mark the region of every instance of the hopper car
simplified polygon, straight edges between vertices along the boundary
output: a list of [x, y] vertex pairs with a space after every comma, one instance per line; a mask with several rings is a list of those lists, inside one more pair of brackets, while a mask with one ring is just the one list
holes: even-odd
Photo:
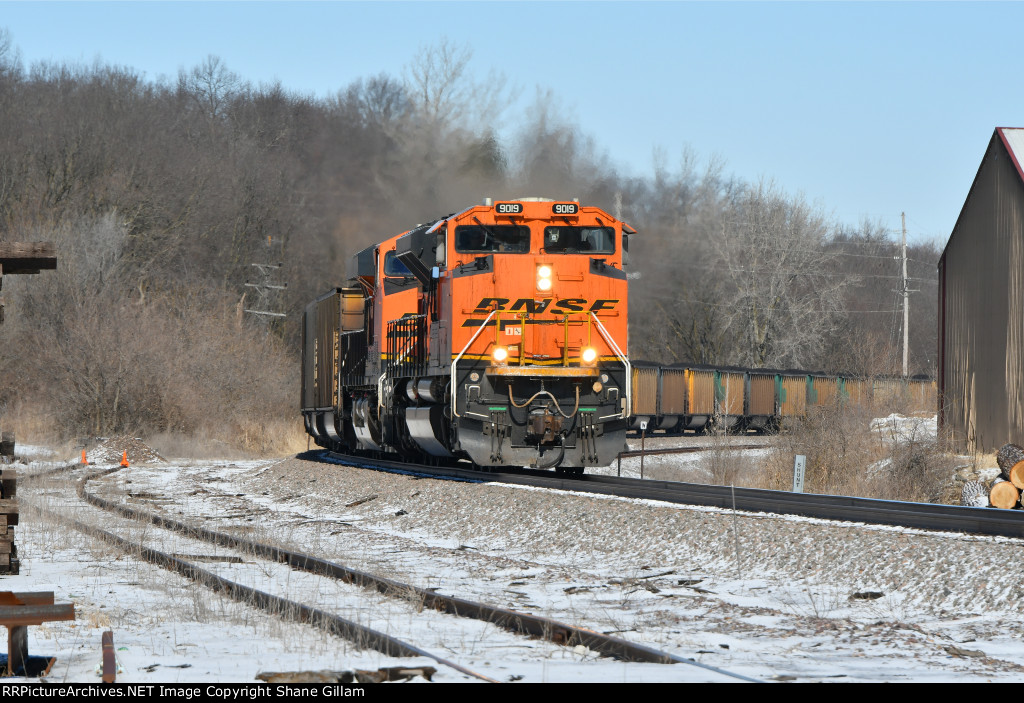
[[787, 420], [805, 415], [809, 409], [837, 404], [896, 406], [913, 411], [934, 412], [937, 406], [935, 381], [928, 377], [879, 377], [869, 378], [793, 370], [751, 369], [691, 364], [666, 365], [638, 360], [631, 363], [633, 375], [629, 429], [636, 432], [645, 423], [648, 430], [675, 433], [691, 430], [701, 432], [714, 428], [734, 432], [777, 432]]

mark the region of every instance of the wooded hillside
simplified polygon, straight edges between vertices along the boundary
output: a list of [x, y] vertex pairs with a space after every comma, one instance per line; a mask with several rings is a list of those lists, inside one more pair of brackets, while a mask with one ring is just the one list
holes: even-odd
[[[582, 135], [542, 88], [525, 114], [508, 114], [513, 91], [473, 83], [467, 52], [447, 42], [419, 50], [404, 76], [365, 76], [325, 100], [294, 94], [285, 85], [251, 85], [212, 55], [165, 83], [146, 80], [128, 66], [54, 64], [23, 66], [9, 32], [0, 31], [0, 241], [56, 241], [59, 270], [5, 286], [9, 306], [0, 353], [0, 403], [7, 414], [42, 418], [61, 436], [129, 432], [201, 432], [258, 448], [277, 423], [298, 421], [298, 328], [303, 303], [343, 279], [347, 257], [377, 240], [490, 197], [574, 197], [620, 215], [641, 232], [632, 241], [631, 357], [871, 373], [898, 372], [900, 356], [898, 240], [875, 224], [832, 223], [820, 209], [770, 183], [746, 183], [728, 176], [727, 166], [689, 154], [655, 163], [648, 178], [623, 178], [600, 146], [600, 135]], [[934, 370], [936, 243], [911, 247], [911, 374]], [[251, 316], [257, 263], [278, 263], [275, 281], [288, 285], [260, 302], [287, 317]]]

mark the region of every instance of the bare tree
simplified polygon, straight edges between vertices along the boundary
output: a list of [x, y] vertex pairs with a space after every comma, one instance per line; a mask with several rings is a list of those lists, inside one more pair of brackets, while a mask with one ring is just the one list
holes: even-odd
[[206, 59], [187, 72], [183, 69], [179, 70], [178, 89], [189, 95], [208, 118], [213, 120], [222, 116], [230, 99], [244, 86], [241, 78], [235, 73], [229, 70], [219, 57], [209, 54]]
[[430, 124], [447, 124], [459, 120], [471, 103], [470, 83], [467, 79], [466, 69], [473, 52], [466, 46], [457, 46], [446, 38], [436, 45], [422, 47], [406, 69], [406, 89], [419, 111]]
[[0, 26], [0, 79], [4, 79], [12, 77], [18, 78], [21, 73], [21, 54], [13, 42], [13, 38], [10, 31], [6, 28]]
[[401, 83], [386, 74], [381, 74], [365, 81], [359, 80], [347, 90], [359, 108], [359, 115], [365, 124], [378, 126], [392, 134], [391, 128], [409, 115], [411, 108], [411, 102], [407, 92]]
[[518, 90], [510, 85], [506, 75], [491, 70], [484, 81], [476, 81], [469, 70], [473, 51], [466, 45], [458, 45], [444, 37], [439, 43], [421, 47], [405, 69], [404, 89], [413, 106], [427, 127], [436, 127], [445, 130], [456, 128], [479, 134], [497, 126], [502, 115], [516, 98]]
[[854, 280], [854, 276], [837, 273], [833, 255], [824, 249], [829, 228], [824, 218], [800, 198], [787, 199], [773, 183], [760, 182], [745, 191], [727, 220], [723, 221], [717, 238], [715, 263], [730, 285], [731, 291], [724, 295], [722, 312], [727, 329], [741, 341], [737, 363], [756, 366], [805, 365], [820, 353], [844, 312], [844, 294]]

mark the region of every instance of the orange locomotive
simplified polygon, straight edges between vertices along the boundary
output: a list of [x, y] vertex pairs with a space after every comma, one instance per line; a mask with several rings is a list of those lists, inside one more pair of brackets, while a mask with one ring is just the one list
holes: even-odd
[[302, 410], [307, 431], [320, 446], [340, 451], [396, 453], [409, 460], [466, 458], [480, 466], [523, 465], [572, 472], [610, 463], [624, 446], [630, 403], [631, 368], [627, 355], [627, 284], [624, 258], [632, 228], [598, 208], [536, 197], [482, 204], [416, 228], [361, 251], [353, 257], [347, 283], [307, 305], [304, 317]]

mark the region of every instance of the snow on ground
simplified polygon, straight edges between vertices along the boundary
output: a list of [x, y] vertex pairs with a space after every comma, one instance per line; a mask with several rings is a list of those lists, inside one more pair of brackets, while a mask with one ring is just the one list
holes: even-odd
[[934, 440], [937, 435], [937, 415], [931, 415], [923, 417], [917, 416], [909, 416], [893, 413], [887, 417], [874, 419], [871, 424], [871, 429], [878, 432], [891, 441], [917, 441]]
[[[759, 679], [811, 681], [1018, 681], [1024, 673], [1024, 644], [1017, 611], [1024, 591], [1015, 568], [1024, 540], [965, 536], [725, 511], [498, 485], [421, 479], [295, 457], [270, 461], [172, 461], [138, 465], [94, 483], [95, 490], [152, 510], [264, 541], [276, 541], [394, 579], [587, 626]], [[23, 574], [0, 578], [2, 590], [55, 590], [58, 602], [75, 601], [79, 620], [30, 628], [30, 652], [59, 657], [50, 680], [95, 681], [101, 630], [113, 629], [125, 681], [252, 681], [259, 671], [366, 668], [432, 662], [391, 660], [302, 626], [271, 618], [24, 512], [17, 534]], [[668, 681], [723, 680], [720, 676], [693, 667], [626, 664], [523, 639], [519, 654], [503, 634], [484, 628], [438, 653], [507, 681]], [[437, 627], [394, 608], [394, 635], [423, 639]], [[73, 480], [66, 478], [21, 492], [27, 499], [64, 501]], [[657, 457], [670, 470], [700, 470], [692, 455]], [[439, 680], [464, 680], [461, 674], [439, 668]], [[38, 460], [22, 471], [39, 472], [48, 465]], [[341, 603], [341, 596], [325, 589], [325, 598]]]

